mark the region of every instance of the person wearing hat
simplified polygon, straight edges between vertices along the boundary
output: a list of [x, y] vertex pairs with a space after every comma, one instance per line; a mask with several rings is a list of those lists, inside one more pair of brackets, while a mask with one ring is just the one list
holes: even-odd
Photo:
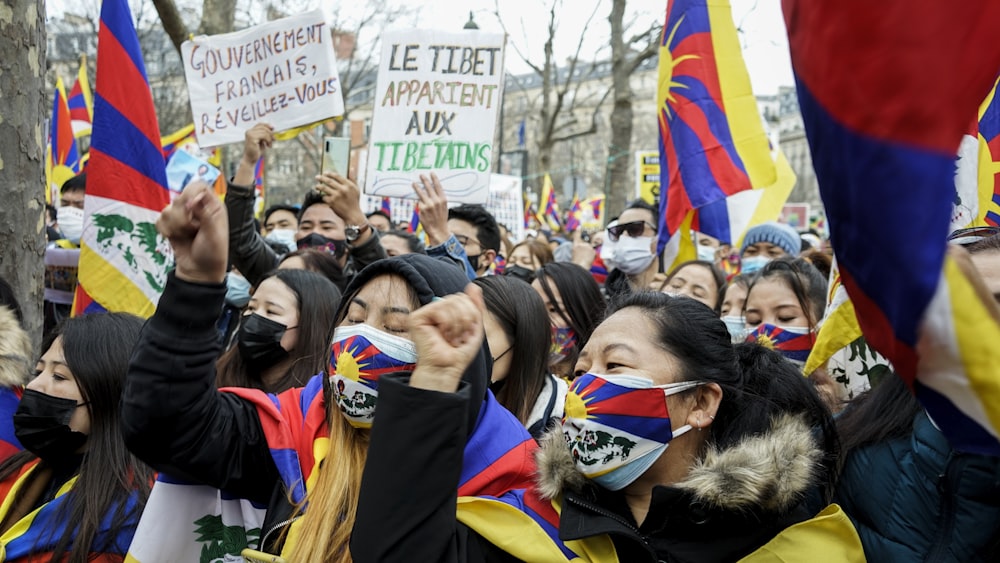
[[747, 231], [741, 246], [741, 274], [751, 274], [757, 272], [765, 265], [772, 260], [783, 256], [798, 257], [802, 245], [800, 236], [791, 226], [777, 222], [768, 222], [751, 228]]

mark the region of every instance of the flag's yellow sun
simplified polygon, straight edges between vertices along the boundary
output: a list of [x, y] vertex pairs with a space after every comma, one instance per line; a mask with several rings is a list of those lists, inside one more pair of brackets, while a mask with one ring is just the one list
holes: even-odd
[[775, 350], [775, 344], [769, 336], [765, 335], [761, 335], [756, 338], [756, 343], [768, 349]]
[[350, 379], [354, 381], [358, 381], [360, 377], [360, 366], [357, 360], [350, 351], [344, 349], [337, 358], [336, 365], [337, 374]]
[[587, 418], [587, 407], [583, 399], [573, 391], [567, 393], [565, 401], [565, 414], [566, 418], [585, 419]]
[[671, 113], [669, 104], [677, 101], [671, 92], [676, 88], [688, 88], [684, 84], [674, 80], [674, 69], [685, 60], [700, 58], [696, 55], [683, 55], [675, 59], [669, 48], [678, 29], [684, 20], [683, 15], [674, 26], [660, 51], [658, 69], [658, 99], [663, 101], [662, 109], [669, 117]]

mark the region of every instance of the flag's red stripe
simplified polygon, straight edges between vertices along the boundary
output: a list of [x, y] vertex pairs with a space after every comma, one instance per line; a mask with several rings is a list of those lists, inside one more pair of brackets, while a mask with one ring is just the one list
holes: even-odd
[[[99, 68], [112, 70], [110, 73], [99, 72], [97, 88], [100, 96], [120, 112], [158, 148], [161, 144], [157, 120], [148, 85], [143, 72], [134, 65], [132, 60], [119, 41], [105, 26], [100, 29], [99, 41], [100, 49], [99, 53], [100, 63]], [[144, 88], [146, 92], [138, 93], [136, 88]], [[147, 98], [150, 103], [136, 103]]]
[[100, 195], [157, 212], [162, 211], [168, 201], [163, 187], [128, 164], [119, 161], [92, 146], [90, 152], [89, 175], [105, 179], [99, 184], [113, 188], [113, 192]]

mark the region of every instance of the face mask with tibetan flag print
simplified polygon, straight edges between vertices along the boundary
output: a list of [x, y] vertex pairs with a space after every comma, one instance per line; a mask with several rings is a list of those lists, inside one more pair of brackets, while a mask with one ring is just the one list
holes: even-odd
[[578, 471], [609, 490], [620, 490], [635, 481], [662, 455], [671, 440], [690, 430], [691, 425], [685, 425], [673, 431], [665, 397], [699, 386], [700, 382], [683, 382], [654, 386], [651, 380], [642, 377], [625, 375], [600, 375], [587, 373], [575, 378], [567, 395], [562, 430]]
[[778, 351], [793, 363], [802, 368], [807, 360], [815, 343], [815, 333], [806, 327], [785, 327], [768, 324], [760, 324], [747, 337], [746, 342], [754, 342], [767, 348]]
[[416, 348], [411, 341], [379, 330], [364, 324], [336, 328], [331, 348], [330, 372], [329, 381], [332, 388], [334, 399], [348, 422], [356, 428], [370, 428], [373, 422], [378, 393], [378, 380], [382, 375], [399, 371], [413, 371], [417, 360]]

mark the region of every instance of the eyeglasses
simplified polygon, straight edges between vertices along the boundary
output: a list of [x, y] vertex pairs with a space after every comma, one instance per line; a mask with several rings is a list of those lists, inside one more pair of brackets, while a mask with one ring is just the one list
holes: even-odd
[[455, 239], [463, 246], [465, 246], [471, 242], [481, 247], [481, 243], [477, 240], [473, 238], [464, 235], [454, 234]]
[[655, 233], [657, 227], [646, 221], [636, 221], [612, 226], [607, 228], [609, 237], [612, 242], [617, 242], [622, 234], [626, 233], [633, 238], [641, 236], [647, 226], [651, 227]]
[[956, 230], [948, 236], [948, 243], [965, 247], [1000, 234], [1000, 227], [988, 226], [981, 226]]

